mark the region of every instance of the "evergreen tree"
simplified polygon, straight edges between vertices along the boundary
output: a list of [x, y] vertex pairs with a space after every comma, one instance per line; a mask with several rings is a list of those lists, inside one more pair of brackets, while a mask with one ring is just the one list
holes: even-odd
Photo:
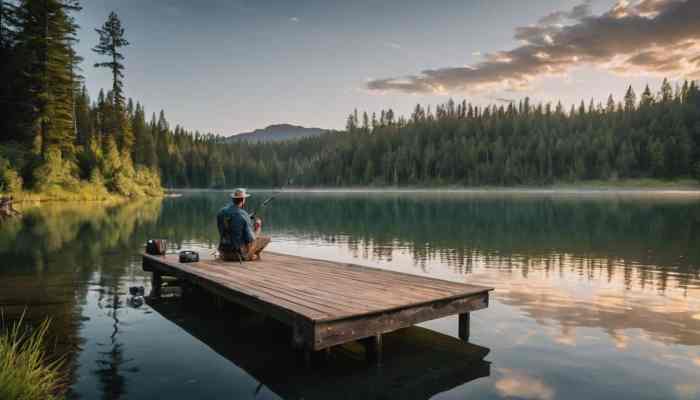
[[115, 12], [111, 12], [106, 21], [101, 28], [95, 30], [99, 36], [99, 42], [92, 50], [100, 55], [106, 56], [110, 61], [93, 64], [96, 67], [102, 67], [110, 69], [113, 78], [112, 87], [112, 91], [114, 98], [114, 105], [117, 110], [123, 110], [124, 105], [123, 82], [122, 83], [124, 65], [123, 64], [124, 57], [120, 50], [121, 48], [130, 45], [124, 36], [125, 32], [121, 25], [121, 21]]
[[644, 107], [647, 107], [653, 104], [654, 98], [648, 85], [646, 85], [645, 89], [641, 96], [640, 105]]
[[83, 146], [85, 146], [90, 138], [93, 134], [93, 123], [91, 113], [90, 98], [84, 85], [83, 84], [80, 90], [75, 97], [75, 107], [76, 129], [77, 133], [76, 144]]
[[659, 95], [659, 98], [662, 103], [668, 103], [672, 100], [673, 96], [673, 90], [670, 83], [667, 78], [664, 78], [663, 82], [662, 83]]
[[626, 112], [630, 112], [634, 111], [636, 103], [636, 95], [631, 85], [630, 85], [624, 97], [624, 109]]
[[46, 158], [49, 148], [56, 148], [61, 152], [60, 159], [69, 162], [74, 161], [75, 151], [74, 143], [75, 135], [74, 98], [77, 78], [76, 69], [80, 60], [73, 48], [77, 26], [71, 13], [81, 9], [76, 0], [22, 0], [17, 7], [16, 16], [19, 29], [17, 35], [18, 52], [28, 61], [24, 64], [22, 94], [25, 102], [32, 106], [22, 125], [23, 137], [31, 141], [33, 152]]
[[123, 90], [123, 84], [124, 56], [121, 52], [121, 48], [128, 46], [129, 42], [124, 37], [125, 32], [120, 20], [115, 12], [111, 12], [103, 26], [95, 31], [99, 34], [99, 43], [92, 49], [96, 53], [107, 57], [109, 61], [94, 64], [95, 67], [101, 67], [110, 69], [113, 78], [111, 91], [113, 112], [114, 112], [113, 129], [108, 129], [114, 134], [118, 135], [120, 147], [126, 153], [131, 153], [134, 142], [133, 133], [128, 123], [128, 117], [125, 113], [125, 100]]

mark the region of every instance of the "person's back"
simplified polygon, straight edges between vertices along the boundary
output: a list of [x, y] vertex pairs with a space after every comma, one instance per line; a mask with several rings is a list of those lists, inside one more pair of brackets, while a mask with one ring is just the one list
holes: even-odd
[[261, 224], [260, 220], [256, 219], [255, 230], [252, 225], [250, 216], [243, 208], [245, 200], [249, 196], [244, 189], [238, 189], [231, 195], [233, 203], [226, 206], [219, 211], [217, 215], [217, 224], [220, 236], [219, 250], [222, 258], [229, 261], [246, 260], [251, 260], [259, 258], [259, 254], [270, 241], [268, 237], [259, 236]]
[[234, 251], [251, 242], [256, 238], [250, 226], [250, 218], [246, 211], [233, 204], [229, 204], [221, 209], [217, 215], [217, 223], [221, 240], [220, 241], [220, 250]]

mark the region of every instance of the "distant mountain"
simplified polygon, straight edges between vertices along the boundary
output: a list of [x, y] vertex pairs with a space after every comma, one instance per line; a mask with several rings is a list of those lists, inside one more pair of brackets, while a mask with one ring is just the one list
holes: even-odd
[[288, 124], [274, 124], [262, 129], [257, 129], [251, 132], [239, 133], [224, 139], [229, 143], [238, 141], [261, 142], [273, 142], [297, 139], [321, 135], [321, 134], [330, 131], [319, 128], [310, 128]]

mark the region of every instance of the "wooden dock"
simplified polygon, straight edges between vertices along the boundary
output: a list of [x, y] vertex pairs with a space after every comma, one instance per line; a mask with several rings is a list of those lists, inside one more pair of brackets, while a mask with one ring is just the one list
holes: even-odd
[[459, 338], [469, 340], [469, 312], [488, 307], [489, 288], [360, 266], [273, 253], [264, 253], [262, 261], [240, 263], [215, 260], [202, 260], [196, 263], [179, 263], [177, 255], [159, 256], [143, 254], [143, 270], [153, 272], [152, 297], [159, 297], [163, 275], [176, 277], [184, 284], [193, 286], [272, 318], [292, 328], [292, 345], [308, 353], [359, 340], [366, 346], [369, 358], [380, 360], [383, 334], [426, 321], [452, 315], [459, 315]]

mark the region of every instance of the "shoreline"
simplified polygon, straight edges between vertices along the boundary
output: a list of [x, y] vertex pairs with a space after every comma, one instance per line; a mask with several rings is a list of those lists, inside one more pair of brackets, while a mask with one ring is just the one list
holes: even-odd
[[77, 193], [74, 195], [68, 195], [64, 194], [60, 195], [50, 194], [38, 192], [21, 192], [19, 193], [0, 193], [0, 197], [12, 197], [14, 204], [26, 204], [52, 202], [73, 202], [96, 203], [103, 203], [110, 204], [139, 199], [160, 198], [168, 197], [168, 193], [164, 192], [159, 195], [133, 196], [126, 196], [118, 194], [110, 193], [104, 196], [96, 197], [85, 196]]
[[[248, 190], [261, 191], [276, 191], [290, 193], [300, 192], [315, 193], [416, 193], [427, 192], [482, 193], [659, 193], [700, 194], [700, 181], [689, 180], [667, 181], [643, 179], [643, 180], [605, 181], [588, 181], [572, 183], [557, 183], [550, 185], [477, 186], [466, 186], [456, 185], [434, 186], [407, 185], [403, 186], [351, 186], [343, 187], [321, 186], [263, 187], [248, 186]], [[234, 188], [167, 188], [166, 192], [179, 192], [183, 193], [199, 191], [226, 192]]]
[[[647, 179], [638, 180], [604, 181], [588, 181], [572, 183], [558, 183], [550, 185], [490, 186], [464, 186], [456, 185], [434, 186], [357, 186], [341, 187], [321, 186], [303, 187], [299, 186], [289, 187], [248, 187], [251, 191], [292, 193], [327, 193], [331, 194], [376, 193], [399, 194], [406, 193], [440, 193], [491, 194], [522, 194], [545, 195], [549, 194], [568, 195], [604, 194], [639, 195], [673, 195], [700, 196], [700, 181], [688, 180], [667, 181]], [[228, 192], [234, 188], [163, 188], [161, 193], [157, 195], [135, 196], [131, 197], [113, 193], [103, 193], [95, 197], [79, 193], [64, 192], [58, 193], [29, 192], [11, 193], [0, 193], [0, 197], [12, 197], [15, 204], [54, 202], [93, 202], [110, 204], [145, 198], [178, 198], [182, 193], [207, 191], [216, 192]]]

